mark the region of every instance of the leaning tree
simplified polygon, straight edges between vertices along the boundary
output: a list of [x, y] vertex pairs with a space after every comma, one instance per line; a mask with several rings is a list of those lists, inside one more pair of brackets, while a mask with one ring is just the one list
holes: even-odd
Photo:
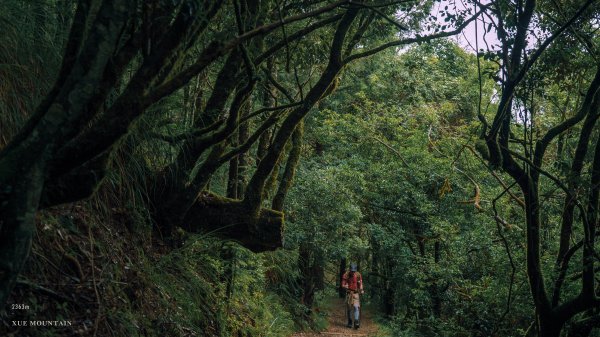
[[[5, 303], [28, 256], [35, 227], [35, 212], [52, 206], [84, 199], [96, 190], [111, 167], [111, 160], [140, 120], [155, 113], [152, 108], [182, 90], [189, 93], [189, 83], [201, 88], [195, 95], [211, 92], [206, 100], [201, 97], [193, 104], [195, 113], [190, 124], [168, 134], [159, 128], [152, 133], [155, 140], [168, 143], [174, 154], [171, 159], [147, 177], [148, 203], [158, 233], [167, 238], [176, 226], [192, 231], [219, 229], [222, 236], [239, 240], [249, 248], [259, 251], [280, 247], [283, 222], [283, 202], [297, 162], [302, 133], [302, 121], [316, 103], [334, 90], [340, 73], [349, 63], [385, 49], [457, 34], [476, 17], [458, 18], [455, 29], [426, 36], [394, 34], [407, 29], [394, 18], [397, 11], [423, 10], [414, 1], [305, 1], [282, 4], [277, 1], [244, 0], [220, 1], [168, 1], [80, 0], [64, 8], [73, 11], [70, 30], [64, 48], [62, 62], [53, 86], [25, 123], [0, 153], [0, 303]], [[207, 191], [211, 178], [225, 163], [231, 166], [228, 198]], [[264, 204], [290, 141], [291, 147], [279, 187], [269, 208]], [[304, 42], [317, 50], [303, 60], [292, 51]], [[248, 155], [251, 149], [257, 149], [256, 167], [250, 173]], [[278, 79], [278, 66], [292, 79], [284, 83]], [[381, 42], [381, 32], [387, 32], [387, 42]]]

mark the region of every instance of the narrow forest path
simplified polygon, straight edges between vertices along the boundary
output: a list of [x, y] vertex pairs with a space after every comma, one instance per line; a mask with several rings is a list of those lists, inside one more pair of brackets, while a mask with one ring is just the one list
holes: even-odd
[[339, 298], [330, 298], [326, 308], [327, 308], [326, 312], [328, 324], [327, 330], [317, 333], [298, 332], [290, 337], [314, 337], [318, 336], [327, 337], [371, 337], [380, 336], [378, 326], [373, 320], [372, 314], [368, 308], [363, 307], [362, 309], [360, 322], [361, 324], [359, 329], [351, 329], [346, 327], [347, 320], [344, 309], [344, 300]]

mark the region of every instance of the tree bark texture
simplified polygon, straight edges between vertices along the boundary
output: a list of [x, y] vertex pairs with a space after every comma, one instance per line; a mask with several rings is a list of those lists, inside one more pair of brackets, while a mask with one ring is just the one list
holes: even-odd
[[206, 232], [214, 234], [222, 238], [238, 241], [244, 246], [256, 252], [271, 250], [281, 247], [282, 243], [282, 234], [284, 222], [284, 216], [282, 212], [269, 209], [261, 209], [257, 217], [246, 209], [244, 204], [238, 200], [221, 197], [214, 194], [202, 192], [194, 204], [183, 219], [184, 229], [193, 232]]
[[273, 199], [272, 208], [276, 210], [283, 211], [284, 207], [285, 198], [289, 189], [291, 188], [296, 169], [300, 160], [302, 145], [303, 132], [304, 128], [304, 123], [300, 122], [296, 127], [292, 136], [292, 147], [289, 153], [285, 169], [277, 191]]
[[[47, 96], [24, 127], [0, 153], [0, 305], [5, 303], [28, 256], [35, 227], [34, 218], [39, 205], [46, 177], [50, 168], [49, 164], [56, 152], [58, 147], [78, 129], [87, 116], [86, 106], [96, 93], [96, 88], [101, 87], [104, 70], [108, 67], [112, 56], [118, 45], [120, 33], [133, 9], [131, 4], [104, 1], [95, 17], [95, 24], [88, 34], [86, 43], [82, 44], [77, 33], [71, 34], [75, 44], [74, 48], [87, 58], [72, 59], [66, 57], [60, 74], [54, 89]], [[84, 13], [90, 8], [78, 7], [81, 16], [73, 24], [74, 30], [88, 17]]]

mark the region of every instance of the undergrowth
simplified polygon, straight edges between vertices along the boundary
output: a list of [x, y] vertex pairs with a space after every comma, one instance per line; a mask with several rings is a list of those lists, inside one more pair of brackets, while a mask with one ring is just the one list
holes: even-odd
[[[2, 336], [194, 336], [288, 336], [300, 327], [303, 307], [298, 303], [295, 291], [297, 254], [291, 250], [256, 254], [236, 244], [205, 235], [188, 235], [183, 238], [181, 247], [173, 249], [151, 239], [151, 227], [143, 211], [120, 206], [97, 208], [101, 203], [93, 199], [91, 201], [54, 208], [40, 213], [37, 220], [37, 233], [29, 262], [9, 303], [22, 303], [28, 305], [29, 310], [9, 310], [1, 317], [0, 332]], [[27, 321], [32, 320], [70, 320], [72, 327], [47, 327], [13, 326], [13, 321]], [[101, 191], [96, 198], [103, 197]]]
[[[148, 207], [148, 178], [160, 172], [176, 155], [172, 147], [154, 138], [152, 131], [179, 132], [183, 130], [170, 130], [169, 114], [179, 110], [180, 97], [175, 94], [152, 107], [157, 113], [146, 119], [140, 119], [111, 155], [110, 166], [99, 190], [88, 200], [55, 207], [38, 212], [36, 220], [37, 228], [30, 256], [8, 303], [8, 309], [3, 313], [0, 307], [0, 336], [39, 337], [70, 336], [237, 336], [289, 336], [295, 330], [322, 327], [318, 316], [314, 316], [300, 301], [297, 251], [282, 250], [259, 254], [252, 253], [233, 242], [226, 242], [211, 236], [182, 234], [176, 239], [177, 248], [164, 244], [154, 230]], [[26, 2], [9, 0], [0, 3], [0, 79], [0, 151], [32, 114], [44, 96], [51, 89], [60, 67], [60, 62], [74, 9], [72, 2]], [[34, 327], [17, 322], [52, 321], [69, 322], [67, 326]], [[10, 310], [11, 304], [23, 304], [27, 309]]]

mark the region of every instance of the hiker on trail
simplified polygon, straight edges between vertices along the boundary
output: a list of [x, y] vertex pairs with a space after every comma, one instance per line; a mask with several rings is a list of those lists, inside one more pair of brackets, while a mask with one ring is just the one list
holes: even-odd
[[357, 263], [352, 263], [348, 272], [344, 273], [342, 280], [342, 287], [347, 291], [346, 302], [346, 309], [348, 321], [347, 327], [351, 328], [353, 327], [352, 316], [352, 312], [354, 312], [354, 328], [358, 329], [360, 325], [359, 321], [360, 311], [360, 299], [359, 295], [364, 293], [362, 276], [357, 270]]

